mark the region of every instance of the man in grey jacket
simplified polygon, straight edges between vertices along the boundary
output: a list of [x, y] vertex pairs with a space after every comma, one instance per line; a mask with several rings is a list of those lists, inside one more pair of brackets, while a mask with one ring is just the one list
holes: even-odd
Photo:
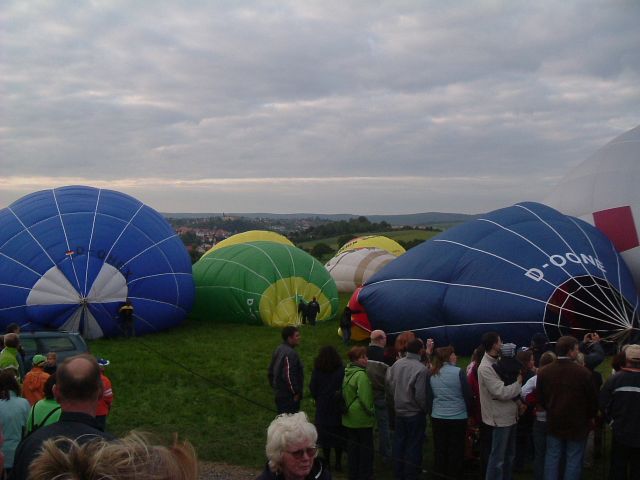
[[293, 326], [284, 327], [281, 334], [283, 341], [274, 352], [268, 370], [268, 376], [269, 382], [274, 390], [275, 396], [275, 401], [278, 414], [285, 413], [297, 413], [300, 408], [300, 402], [302, 397], [303, 387], [303, 365], [298, 354], [294, 349], [300, 342], [300, 333], [297, 327]]
[[386, 377], [386, 387], [393, 400], [395, 415], [395, 432], [393, 444], [394, 470], [396, 480], [416, 480], [422, 468], [422, 451], [425, 438], [427, 405], [426, 391], [427, 371], [425, 366], [421, 361], [421, 353], [423, 349], [422, 340], [416, 339], [408, 343], [406, 356], [398, 360], [388, 369]]
[[516, 382], [509, 385], [505, 384], [493, 366], [498, 360], [502, 344], [499, 334], [495, 332], [486, 332], [481, 339], [486, 351], [478, 369], [479, 388], [482, 420], [484, 424], [492, 427], [491, 450], [489, 457], [485, 478], [487, 480], [510, 480], [512, 476], [513, 461], [515, 456], [515, 445], [518, 414], [518, 405], [514, 399], [520, 395], [522, 380], [522, 374], [518, 375]]

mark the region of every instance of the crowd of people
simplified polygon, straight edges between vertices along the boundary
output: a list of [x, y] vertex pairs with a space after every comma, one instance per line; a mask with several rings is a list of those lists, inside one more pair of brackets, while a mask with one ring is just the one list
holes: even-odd
[[[273, 353], [267, 372], [278, 414], [267, 430], [266, 456], [268, 462], [257, 480], [328, 480], [345, 468], [349, 480], [373, 480], [375, 451], [382, 462], [392, 468], [396, 480], [418, 480], [427, 470], [428, 478], [455, 479], [467, 478], [508, 479], [531, 464], [535, 480], [580, 479], [583, 471], [603, 449], [605, 425], [610, 424], [612, 433], [609, 468], [611, 480], [638, 478], [640, 471], [640, 442], [637, 434], [640, 423], [640, 345], [627, 345], [611, 360], [614, 371], [605, 383], [596, 368], [605, 358], [598, 333], [587, 333], [581, 342], [573, 336], [562, 336], [552, 345], [539, 333], [525, 349], [503, 341], [497, 332], [485, 332], [466, 369], [461, 369], [453, 346], [436, 346], [430, 338], [424, 341], [411, 332], [402, 332], [391, 342], [383, 330], [371, 331], [369, 346], [353, 346], [348, 350], [345, 363], [334, 346], [322, 346], [315, 359], [308, 387], [316, 406], [313, 424], [300, 409], [305, 385], [303, 365], [297, 350], [301, 342], [300, 328], [291, 325], [281, 330], [282, 342]], [[106, 420], [114, 398], [112, 386], [104, 371], [110, 361], [85, 354], [68, 358], [59, 364], [55, 355], [34, 355], [26, 373], [17, 332], [9, 332], [3, 337], [4, 347], [0, 353], [0, 415], [3, 477], [11, 479], [164, 479], [193, 480], [198, 477], [196, 453], [190, 443], [176, 441], [170, 446], [152, 445], [145, 436], [134, 433], [118, 440], [106, 430]], [[427, 464], [423, 458], [425, 441], [433, 442], [433, 460]], [[476, 471], [464, 470], [470, 464]]]
[[[510, 480], [515, 473], [531, 466], [536, 480], [580, 480], [583, 472], [603, 450], [604, 424], [610, 424], [612, 433], [608, 478], [615, 480], [640, 478], [640, 441], [637, 434], [640, 426], [640, 345], [626, 345], [612, 361], [614, 371], [605, 383], [596, 368], [606, 358], [597, 332], [587, 333], [581, 341], [572, 336], [563, 336], [551, 345], [543, 334], [535, 334], [529, 346], [517, 348], [514, 344], [504, 343], [497, 332], [486, 332], [466, 369], [457, 366], [457, 354], [451, 345], [436, 348], [430, 338], [425, 342], [410, 332], [400, 333], [391, 344], [382, 330], [374, 330], [368, 347], [354, 346], [347, 351], [346, 367], [334, 346], [322, 346], [314, 362], [309, 389], [316, 405], [313, 433], [300, 438], [291, 433], [281, 450], [295, 454], [286, 468], [283, 462], [269, 462], [261, 478], [281, 478], [287, 480], [330, 478], [330, 471], [342, 471], [345, 452], [349, 480], [371, 480], [374, 476], [374, 451], [378, 450], [382, 463], [392, 466], [396, 480], [414, 480], [429, 472], [429, 477], [447, 479], [477, 478]], [[303, 365], [295, 349], [300, 343], [300, 329], [292, 326], [282, 330], [283, 343], [274, 352], [269, 368], [269, 377], [279, 414], [271, 426], [303, 424], [308, 431], [313, 426], [299, 409], [304, 388]], [[422, 459], [425, 441], [433, 441], [433, 460], [429, 469]], [[428, 440], [428, 420], [431, 425], [431, 436]], [[373, 430], [377, 429], [377, 450]], [[294, 474], [291, 465], [300, 467]]]

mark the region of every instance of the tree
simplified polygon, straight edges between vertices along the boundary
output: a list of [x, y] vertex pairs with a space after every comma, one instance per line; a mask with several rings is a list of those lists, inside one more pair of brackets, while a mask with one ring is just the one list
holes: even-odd
[[354, 238], [353, 235], [347, 234], [348, 235], [343, 235], [339, 237], [338, 237], [337, 241], [338, 249], [345, 245], [348, 242]]
[[320, 260], [323, 256], [331, 254], [335, 252], [330, 246], [323, 242], [319, 242], [314, 245], [311, 250], [310, 253], [312, 256]]

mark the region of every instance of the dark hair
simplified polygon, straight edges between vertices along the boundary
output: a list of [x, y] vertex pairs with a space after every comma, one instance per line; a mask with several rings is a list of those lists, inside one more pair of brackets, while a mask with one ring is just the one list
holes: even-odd
[[297, 332], [300, 330], [295, 326], [290, 325], [283, 328], [281, 334], [283, 341], [286, 341]]
[[347, 358], [352, 362], [354, 362], [360, 358], [364, 356], [366, 356], [367, 351], [366, 347], [362, 346], [355, 346], [350, 349], [347, 353]]
[[556, 360], [556, 354], [550, 351], [545, 351], [541, 356], [539, 362], [539, 368], [541, 368], [552, 363]]
[[484, 345], [479, 345], [479, 346], [475, 348], [471, 357], [470, 361], [475, 363], [478, 364], [481, 362], [483, 357], [485, 353], [485, 350]]
[[485, 352], [489, 352], [498, 341], [500, 339], [500, 335], [497, 332], [491, 331], [483, 334], [482, 339], [481, 337], [481, 342], [485, 350]]
[[561, 336], [557, 341], [555, 349], [558, 356], [567, 356], [569, 352], [571, 352], [579, 342], [575, 337], [571, 336]]
[[453, 346], [449, 345], [450, 346], [440, 347], [435, 350], [434, 362], [431, 371], [431, 375], [438, 375], [440, 370], [445, 362], [449, 361], [450, 356], [455, 352]]
[[17, 379], [14, 374], [10, 371], [2, 371], [0, 374], [0, 399], [5, 400], [9, 400], [10, 396], [10, 391], [13, 391], [16, 395], [20, 395], [20, 390]]
[[9, 323], [6, 328], [5, 333], [18, 333], [20, 330], [20, 326], [16, 323]]
[[4, 343], [5, 347], [13, 348], [17, 348], [19, 344], [19, 338], [17, 334], [13, 333], [8, 333], [4, 335]]
[[54, 399], [53, 390], [53, 386], [55, 385], [56, 381], [56, 374], [55, 373], [51, 375], [50, 375], [48, 379], [46, 381], [44, 385], [44, 392], [45, 398], [50, 400]]
[[407, 353], [419, 354], [420, 352], [424, 347], [422, 340], [415, 338], [417, 339], [412, 340], [407, 344], [406, 349]]
[[328, 373], [332, 372], [343, 366], [342, 361], [338, 352], [332, 345], [322, 346], [318, 354], [314, 361], [314, 368], [318, 370], [323, 372]]
[[[99, 367], [96, 360], [93, 356], [84, 354], [65, 359], [63, 363], [59, 366], [56, 372], [56, 382], [57, 390], [62, 399], [74, 401], [88, 401], [98, 399], [103, 387]], [[71, 363], [79, 360], [85, 360], [90, 363], [89, 368], [72, 368]]]
[[517, 352], [516, 356], [517, 360], [519, 360], [525, 368], [528, 368], [527, 365], [530, 361], [533, 355], [533, 351], [531, 350], [526, 350], [522, 351], [522, 350]]
[[397, 353], [404, 353], [409, 342], [416, 338], [415, 333], [411, 331], [405, 331], [398, 335], [395, 340], [394, 346]]

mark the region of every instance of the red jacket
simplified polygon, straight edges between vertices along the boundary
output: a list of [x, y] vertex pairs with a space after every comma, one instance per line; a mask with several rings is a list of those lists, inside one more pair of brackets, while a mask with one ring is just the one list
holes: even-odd
[[103, 397], [99, 400], [96, 412], [96, 416], [106, 416], [109, 414], [114, 398], [111, 381], [101, 372], [101, 378], [103, 385]]

